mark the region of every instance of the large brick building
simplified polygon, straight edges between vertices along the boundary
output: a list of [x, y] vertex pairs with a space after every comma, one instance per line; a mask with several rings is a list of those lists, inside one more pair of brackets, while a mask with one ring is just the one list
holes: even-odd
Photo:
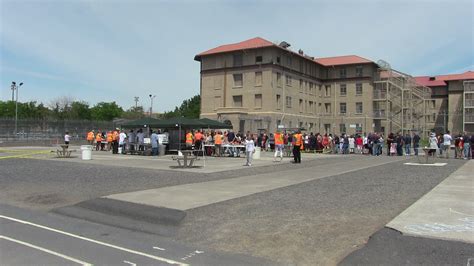
[[[437, 94], [444, 90], [458, 93], [458, 89], [464, 78], [473, 79], [471, 71], [456, 79], [444, 79], [446, 84], [441, 91], [427, 83], [423, 84], [415, 81], [424, 81], [424, 76], [414, 79], [408, 75], [390, 69], [367, 59], [354, 55], [323, 58], [314, 58], [307, 55], [302, 51], [295, 52], [289, 49], [289, 44], [285, 42], [276, 44], [261, 38], [254, 38], [239, 43], [223, 45], [198, 54], [194, 59], [201, 63], [201, 117], [231, 122], [235, 130], [243, 132], [249, 131], [256, 132], [260, 130], [273, 131], [278, 127], [293, 128], [305, 128], [308, 132], [334, 133], [339, 134], [343, 132], [349, 133], [379, 131], [390, 132], [414, 130], [427, 131], [437, 127], [437, 116], [434, 122], [428, 122], [428, 115], [438, 106], [442, 109], [443, 99], [436, 100], [433, 110], [428, 108], [431, 103], [431, 91]], [[448, 121], [445, 128], [457, 128], [457, 122]], [[452, 83], [453, 89], [449, 89]]]

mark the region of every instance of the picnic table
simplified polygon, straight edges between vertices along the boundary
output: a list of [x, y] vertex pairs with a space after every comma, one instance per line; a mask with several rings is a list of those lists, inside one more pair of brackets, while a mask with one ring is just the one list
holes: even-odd
[[65, 144], [60, 144], [59, 146], [61, 149], [58, 148], [56, 152], [58, 157], [61, 158], [70, 158], [73, 150], [70, 150], [68, 149], [69, 145]]
[[437, 152], [437, 149], [432, 149], [428, 147], [425, 147], [421, 148], [417, 148], [423, 150], [424, 154], [425, 162], [426, 165], [428, 163], [430, 155], [429, 156], [429, 152], [432, 150], [436, 150], [433, 153], [433, 157], [435, 157]]
[[[180, 151], [182, 155], [174, 156], [173, 155], [173, 160], [176, 160], [178, 163], [179, 167], [184, 168], [188, 168], [192, 167], [194, 162], [197, 158], [197, 156], [193, 154], [194, 150], [182, 150]], [[183, 163], [180, 162], [183, 161]]]

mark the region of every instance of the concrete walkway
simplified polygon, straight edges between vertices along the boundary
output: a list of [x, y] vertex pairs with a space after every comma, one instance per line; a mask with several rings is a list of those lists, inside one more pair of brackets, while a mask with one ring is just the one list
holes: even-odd
[[432, 190], [390, 222], [387, 226], [402, 232], [405, 234], [418, 236], [467, 242], [474, 243], [474, 160], [470, 160], [447, 178]]
[[271, 190], [313, 180], [330, 176], [337, 175], [362, 169], [381, 165], [399, 160], [406, 159], [402, 157], [395, 157], [388, 160], [382, 157], [361, 156], [360, 159], [347, 161], [343, 160], [328, 164], [316, 167], [310, 167], [278, 172], [220, 180], [167, 187], [126, 193], [116, 194], [105, 197], [106, 198], [146, 205], [182, 210], [186, 210], [241, 197], [247, 196], [252, 194]]

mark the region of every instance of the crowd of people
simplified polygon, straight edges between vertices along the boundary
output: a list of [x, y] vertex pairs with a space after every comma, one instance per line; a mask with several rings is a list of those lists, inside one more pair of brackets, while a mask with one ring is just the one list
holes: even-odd
[[[301, 131], [288, 132], [279, 130], [269, 134], [263, 133], [257, 134], [249, 132], [244, 134], [240, 132], [235, 133], [231, 130], [188, 130], [185, 132], [184, 145], [188, 149], [202, 150], [206, 155], [219, 157], [225, 155], [232, 157], [245, 153], [247, 160], [246, 165], [251, 165], [251, 156], [255, 151], [255, 147], [259, 147], [263, 151], [274, 152], [274, 160], [282, 160], [284, 154], [293, 154], [294, 163], [301, 163], [301, 152], [344, 154], [363, 154], [375, 156], [384, 155], [384, 148], [386, 156], [415, 156], [419, 154], [421, 138], [416, 132], [403, 135], [391, 133], [386, 137], [382, 133], [373, 132], [366, 134], [356, 134], [350, 135], [344, 133], [340, 135], [313, 133], [301, 133]], [[137, 131], [131, 130], [127, 132], [117, 129], [109, 131], [89, 131], [86, 138], [90, 145], [94, 145], [97, 151], [111, 151], [115, 154], [136, 150], [143, 151], [145, 146], [145, 135], [141, 128]], [[474, 159], [474, 135], [465, 132], [452, 136], [448, 130], [445, 134], [431, 133], [427, 142], [424, 147], [429, 154], [450, 158], [450, 151], [454, 145], [454, 158], [465, 159]], [[158, 155], [160, 141], [158, 135], [161, 131], [152, 131], [150, 136], [151, 154]], [[64, 140], [67, 145], [71, 138], [67, 132]]]

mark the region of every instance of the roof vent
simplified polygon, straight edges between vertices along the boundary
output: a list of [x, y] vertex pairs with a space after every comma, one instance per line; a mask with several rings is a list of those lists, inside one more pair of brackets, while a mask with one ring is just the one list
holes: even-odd
[[278, 45], [281, 47], [285, 48], [285, 49], [291, 46], [290, 44], [285, 41], [283, 41]]
[[303, 55], [304, 55], [304, 51], [301, 49], [299, 49], [298, 52], [298, 54]]
[[432, 81], [436, 80], [436, 77], [432, 76], [428, 78], [430, 79], [428, 80]]

